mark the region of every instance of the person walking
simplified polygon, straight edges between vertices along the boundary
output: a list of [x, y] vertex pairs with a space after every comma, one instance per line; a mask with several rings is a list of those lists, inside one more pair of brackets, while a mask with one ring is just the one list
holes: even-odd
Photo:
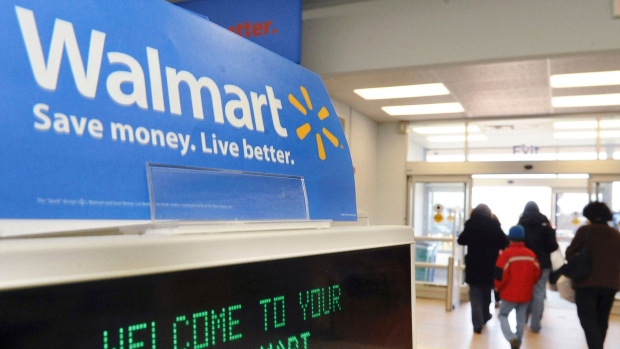
[[481, 333], [483, 326], [492, 316], [489, 310], [491, 302], [491, 293], [493, 289], [493, 272], [499, 251], [508, 246], [508, 240], [498, 221], [492, 218], [492, 212], [486, 204], [479, 204], [472, 210], [470, 218], [465, 222], [464, 229], [457, 239], [458, 244], [467, 246], [467, 252], [465, 258], [465, 281], [469, 286], [469, 293], [472, 323], [475, 333]]
[[[527, 311], [534, 292], [534, 287], [540, 277], [541, 269], [537, 258], [534, 252], [526, 247], [524, 243], [525, 233], [523, 226], [517, 225], [510, 228], [508, 236], [511, 244], [498, 256], [495, 268], [494, 285], [500, 293], [501, 302], [498, 316], [503, 334], [511, 345], [511, 349], [516, 349], [520, 347], [527, 318]], [[516, 332], [512, 331], [508, 318], [513, 309], [516, 310]]]
[[[499, 293], [494, 287], [493, 292], [494, 300], [496, 309], [499, 309], [500, 304], [500, 300]], [[501, 222], [500, 222], [498, 217], [494, 214], [492, 214], [492, 218], [496, 220], [500, 223], [500, 227], [501, 226]]]
[[546, 295], [546, 286], [552, 267], [550, 255], [554, 251], [559, 248], [556, 238], [556, 232], [545, 215], [540, 212], [538, 205], [534, 202], [530, 201], [525, 206], [524, 210], [519, 219], [518, 224], [524, 228], [525, 232], [525, 236], [524, 240], [525, 246], [534, 252], [540, 264], [541, 271], [540, 278], [536, 284], [528, 313], [530, 317], [530, 328], [532, 332], [537, 333], [541, 330], [541, 322], [543, 314]]
[[566, 257], [568, 261], [582, 250], [584, 246], [591, 257], [592, 270], [589, 276], [580, 280], [573, 280], [573, 287], [575, 291], [575, 302], [580, 323], [584, 331], [587, 343], [589, 349], [602, 349], [608, 327], [609, 316], [613, 305], [616, 292], [620, 289], [620, 233], [606, 223], [613, 219], [611, 211], [605, 203], [599, 202], [592, 202], [584, 207], [582, 215], [588, 219], [589, 224], [580, 227], [572, 241], [566, 250]]

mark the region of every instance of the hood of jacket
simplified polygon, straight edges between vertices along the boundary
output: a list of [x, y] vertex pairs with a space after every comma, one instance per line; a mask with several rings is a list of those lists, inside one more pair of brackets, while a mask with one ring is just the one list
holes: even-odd
[[520, 217], [519, 222], [519, 224], [524, 225], [539, 225], [543, 223], [547, 223], [548, 221], [547, 217], [540, 213], [536, 212], [526, 212]]
[[477, 229], [479, 230], [487, 227], [493, 225], [499, 225], [499, 222], [494, 219], [490, 217], [479, 215], [476, 216], [473, 216], [468, 220], [465, 223], [465, 227], [468, 228], [473, 229]]

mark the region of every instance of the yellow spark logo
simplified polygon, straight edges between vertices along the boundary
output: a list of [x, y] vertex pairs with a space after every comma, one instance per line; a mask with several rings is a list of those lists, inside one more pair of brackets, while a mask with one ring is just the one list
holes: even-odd
[[[334, 147], [339, 147], [339, 140], [330, 131], [323, 127], [320, 133], [316, 131], [315, 135], [319, 157], [322, 161], [326, 159], [326, 154], [321, 133], [322, 133]], [[313, 111], [313, 106], [309, 94], [304, 86], [300, 86], [300, 90], [303, 96], [306, 106], [305, 108], [294, 95], [290, 94], [288, 96], [289, 102], [306, 117], [308, 113], [308, 110]], [[311, 131], [313, 129], [308, 121], [296, 129], [296, 133], [300, 140], [304, 140]], [[318, 112], [317, 116], [321, 121], [325, 119], [329, 116], [329, 112], [324, 105]]]

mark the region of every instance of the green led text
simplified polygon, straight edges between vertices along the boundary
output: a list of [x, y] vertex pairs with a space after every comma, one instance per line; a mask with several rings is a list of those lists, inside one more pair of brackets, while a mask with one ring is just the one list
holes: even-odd
[[299, 293], [299, 303], [302, 309], [304, 321], [310, 317], [315, 318], [332, 313], [343, 309], [340, 304], [341, 290], [339, 285], [333, 285], [326, 288], [317, 288]]
[[[285, 327], [286, 320], [284, 296], [279, 296], [277, 297], [264, 299], [259, 302], [263, 306], [264, 314], [264, 329], [266, 332], [269, 328], [270, 309], [271, 310], [272, 308], [273, 328]], [[272, 307], [268, 306], [272, 303]]]
[[[239, 304], [220, 309], [195, 313], [190, 316], [180, 315], [174, 318], [171, 325], [168, 329], [172, 333], [173, 349], [201, 349], [221, 343], [242, 339], [242, 333], [237, 333], [236, 328], [240, 323], [235, 312], [241, 310], [242, 306]], [[157, 327], [155, 322], [130, 325], [126, 328], [119, 328], [114, 336], [108, 331], [103, 331], [103, 349], [133, 349], [144, 348], [157, 349], [157, 330], [162, 327]]]
[[307, 331], [300, 334], [299, 337], [295, 336], [291, 336], [287, 338], [284, 342], [282, 340], [278, 340], [276, 344], [270, 343], [266, 346], [261, 345], [259, 349], [308, 349], [308, 337], [310, 337], [310, 332]]

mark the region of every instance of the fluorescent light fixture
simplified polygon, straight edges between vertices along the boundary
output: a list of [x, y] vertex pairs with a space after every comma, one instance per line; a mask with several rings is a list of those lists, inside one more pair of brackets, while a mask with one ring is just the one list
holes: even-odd
[[552, 75], [550, 78], [550, 84], [552, 88], [565, 88], [576, 87], [599, 86], [620, 85], [620, 71], [607, 71], [605, 72], [577, 73], [571, 74], [564, 74]]
[[[465, 135], [451, 135], [449, 136], [431, 136], [427, 137], [429, 142], [439, 143], [460, 142], [464, 142], [465, 138]], [[468, 135], [467, 139], [469, 142], [484, 141], [488, 141], [488, 137], [485, 135], [479, 134], [481, 135]]]
[[589, 174], [476, 174], [472, 175], [472, 179], [557, 179], [585, 179], [589, 178]]
[[553, 179], [557, 178], [556, 174], [475, 174], [471, 176], [474, 179]]
[[[597, 139], [597, 131], [567, 131], [565, 132], [553, 132], [553, 138], [558, 139]], [[615, 138], [620, 138], [620, 130], [616, 131], [611, 131], [605, 130], [607, 131], [600, 131], [600, 138], [604, 139]]]
[[600, 123], [600, 127], [603, 128], [620, 128], [620, 119], [608, 119], [606, 120], [601, 120]]
[[586, 160], [598, 160], [597, 153], [593, 151], [591, 152], [584, 152], [562, 153], [558, 153], [558, 157], [557, 160], [564, 161]]
[[603, 106], [620, 105], [620, 93], [613, 94], [588, 95], [574, 96], [570, 96], [552, 97], [552, 106], [556, 108], [581, 107], [599, 106]]
[[600, 138], [606, 138], [604, 139], [613, 138], [620, 138], [620, 131], [611, 131], [605, 130], [607, 131], [600, 131]]
[[433, 83], [431, 84], [410, 85], [374, 88], [355, 89], [354, 92], [367, 100], [390, 99], [405, 98], [443, 95], [447, 95], [450, 93], [446, 87], [441, 83]]
[[[597, 129], [597, 120], [584, 120], [582, 121], [565, 121], [553, 122], [553, 129], [563, 130], [578, 129], [578, 130], [589, 129]], [[603, 129], [620, 128], [620, 120], [616, 119], [610, 119], [606, 120], [600, 120], [600, 128]]]
[[411, 115], [434, 114], [455, 113], [459, 113], [464, 111], [464, 110], [460, 103], [456, 102], [452, 103], [443, 103], [429, 104], [413, 105], [391, 106], [382, 107], [382, 111], [383, 110], [390, 115], [394, 116]]
[[574, 131], [570, 132], [568, 131], [566, 132], [554, 132], [553, 134], [553, 138], [558, 139], [596, 139], [597, 137], [597, 132], [595, 131]]
[[[438, 126], [418, 127], [414, 127], [412, 130], [417, 133], [422, 135], [441, 134], [465, 133], [465, 125], [454, 125], [452, 126]], [[481, 131], [479, 127], [475, 125], [468, 125], [467, 129], [469, 133], [477, 133]]]
[[498, 162], [521, 161], [552, 161], [557, 160], [557, 154], [553, 153], [526, 154], [518, 154], [507, 153], [503, 154], [470, 154], [467, 159], [471, 162]]
[[597, 121], [595, 120], [588, 120], [586, 121], [565, 121], [553, 122], [553, 128], [556, 129], [596, 129], [597, 127]]
[[428, 162], [464, 162], [465, 160], [465, 156], [463, 155], [427, 155], [426, 160]]
[[586, 174], [557, 174], [557, 178], [560, 179], [588, 179], [590, 175]]

